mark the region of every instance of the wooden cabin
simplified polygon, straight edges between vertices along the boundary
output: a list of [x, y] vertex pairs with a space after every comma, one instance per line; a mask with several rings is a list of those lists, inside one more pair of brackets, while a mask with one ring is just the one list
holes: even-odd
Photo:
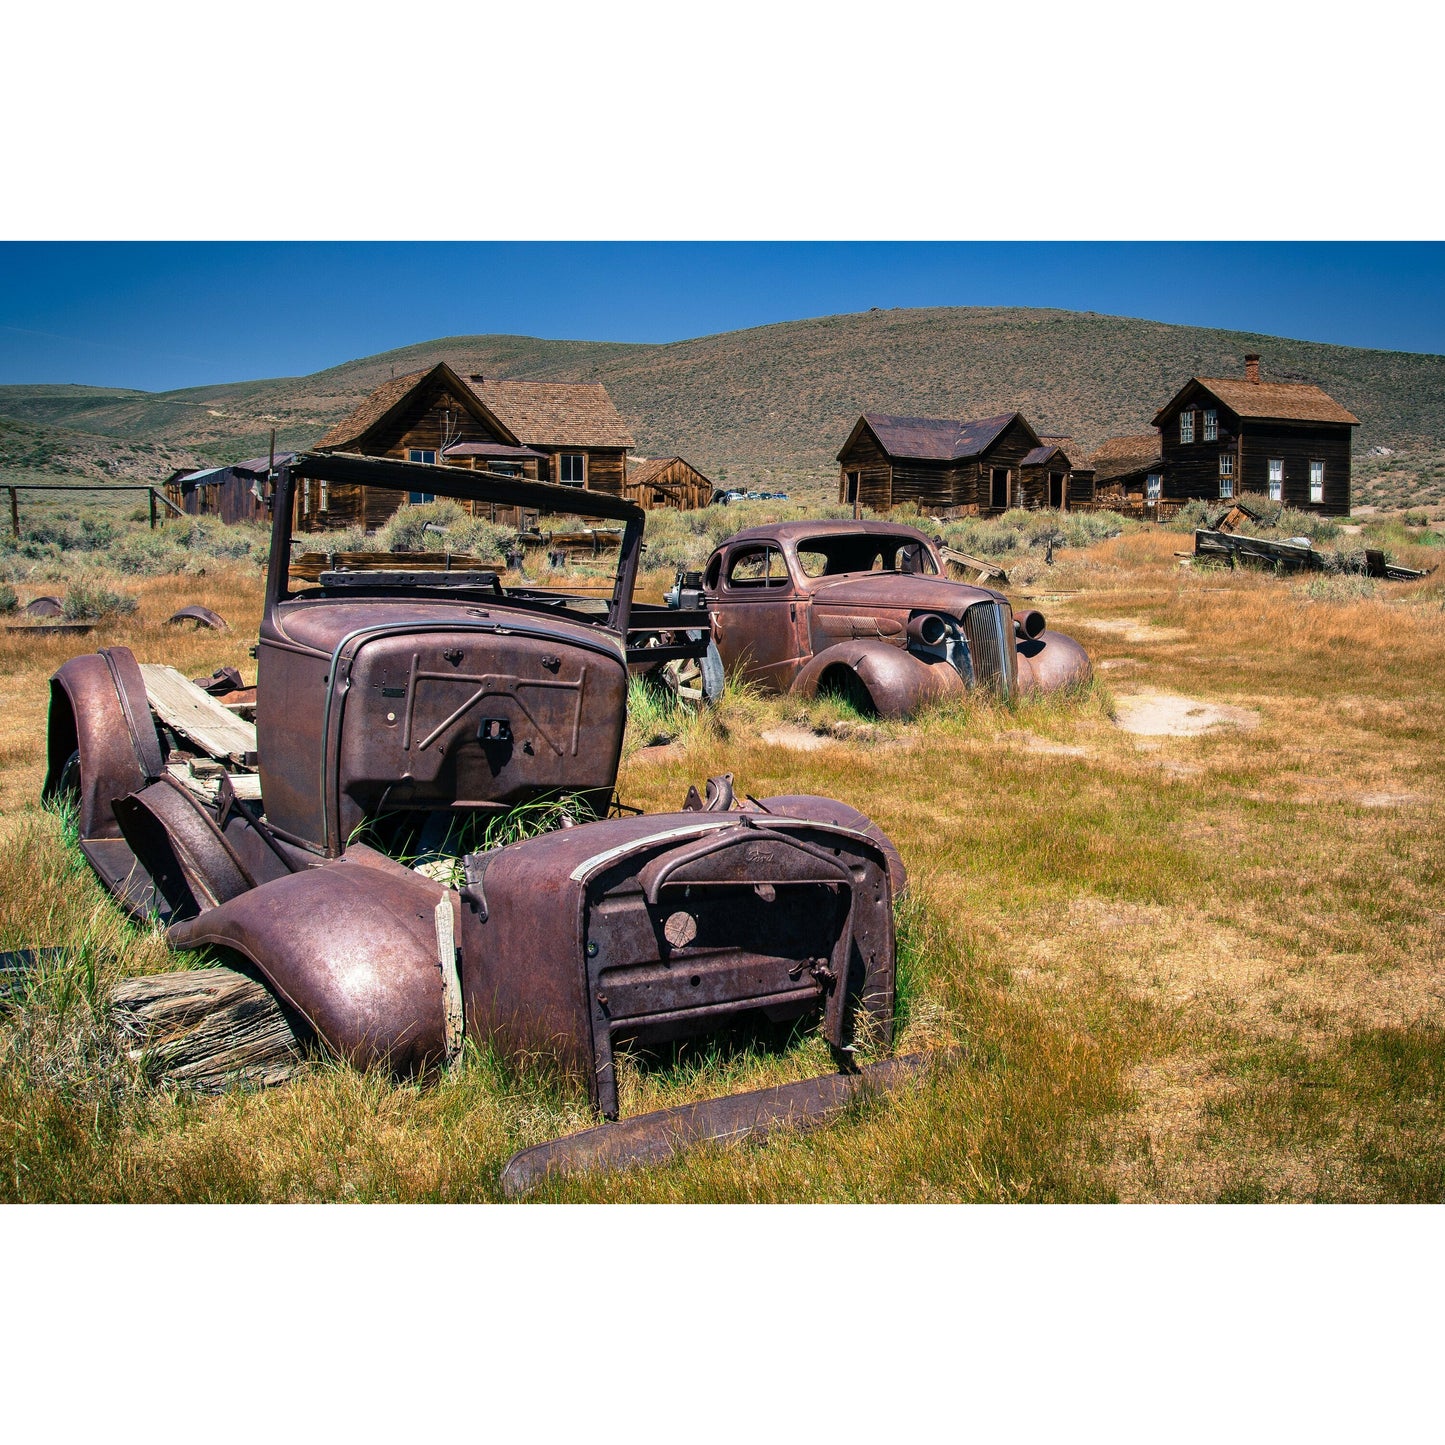
[[1096, 495], [1101, 499], [1128, 503], [1137, 502], [1142, 506], [1158, 502], [1162, 494], [1163, 463], [1158, 433], [1109, 438], [1096, 449], [1090, 459], [1095, 471]]
[[1258, 355], [1246, 355], [1243, 378], [1192, 377], [1154, 417], [1162, 461], [1162, 496], [1171, 499], [1229, 499], [1248, 492], [1267, 496], [1302, 510], [1345, 516], [1350, 511], [1352, 437], [1359, 420], [1318, 387], [1308, 383], [1262, 380]]
[[[268, 454], [227, 465], [194, 471], [174, 472], [163, 487], [168, 500], [180, 510], [192, 516], [213, 517], [225, 523], [268, 523], [269, 516], [266, 485], [273, 458]], [[291, 460], [295, 453], [277, 453], [274, 460], [277, 467]]]
[[[316, 449], [460, 466], [621, 493], [631, 438], [601, 384], [539, 383], [484, 380], [479, 374], [464, 381], [448, 364], [390, 379], [320, 439]], [[298, 530], [359, 526], [371, 530], [385, 522], [403, 502], [429, 502], [431, 495], [318, 484], [315, 496], [303, 480], [296, 501]], [[510, 523], [510, 509], [488, 509], [489, 519]]]
[[710, 504], [715, 490], [714, 484], [683, 458], [675, 456], [629, 463], [623, 495], [645, 509], [668, 508], [687, 510], [705, 507]]
[[[1040, 445], [1021, 459], [1019, 471], [1020, 481], [1017, 505], [1028, 509], [1047, 508], [1063, 510], [1071, 506], [1091, 503], [1093, 499], [1093, 470], [1083, 463], [1082, 454], [1070, 436], [1040, 436]], [[1076, 455], [1082, 458], [1077, 464], [1072, 458]]]
[[1047, 446], [1019, 411], [973, 421], [863, 414], [839, 453], [839, 500], [883, 512], [908, 501], [934, 516], [993, 515], [1014, 507], [1047, 505], [1050, 494], [1068, 502], [1071, 468], [1068, 457], [1057, 444]]

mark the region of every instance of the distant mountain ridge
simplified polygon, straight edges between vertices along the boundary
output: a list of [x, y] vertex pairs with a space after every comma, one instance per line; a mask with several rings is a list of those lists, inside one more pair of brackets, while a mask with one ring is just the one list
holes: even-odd
[[709, 473], [725, 468], [826, 471], [861, 411], [966, 418], [1022, 409], [1041, 432], [1073, 436], [1089, 447], [1109, 436], [1148, 431], [1150, 418], [1190, 375], [1242, 375], [1245, 352], [1260, 352], [1266, 379], [1312, 381], [1361, 418], [1356, 455], [1371, 446], [1432, 447], [1445, 435], [1445, 356], [1372, 350], [1086, 313], [1030, 308], [930, 308], [879, 310], [776, 324], [666, 344], [549, 340], [515, 336], [450, 336], [367, 357], [311, 374], [153, 393], [132, 390], [46, 385], [0, 387], [0, 418], [112, 438], [131, 453], [138, 442], [227, 461], [262, 451], [274, 425], [279, 447], [306, 447], [386, 378], [444, 360], [464, 375], [603, 382], [629, 424], [642, 455], [681, 454]]

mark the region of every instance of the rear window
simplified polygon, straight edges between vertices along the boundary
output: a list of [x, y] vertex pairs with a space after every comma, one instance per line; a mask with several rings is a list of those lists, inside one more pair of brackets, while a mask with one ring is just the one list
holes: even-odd
[[811, 538], [797, 546], [797, 556], [803, 572], [811, 578], [851, 573], [884, 572], [936, 575], [937, 568], [930, 550], [925, 544], [913, 538], [844, 534], [839, 536]]

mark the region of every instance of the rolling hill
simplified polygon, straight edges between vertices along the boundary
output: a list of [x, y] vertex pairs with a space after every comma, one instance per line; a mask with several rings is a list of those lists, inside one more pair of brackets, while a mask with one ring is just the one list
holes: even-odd
[[512, 336], [449, 336], [304, 375], [158, 393], [55, 385], [0, 387], [0, 417], [26, 424], [32, 451], [52, 429], [101, 437], [129, 461], [143, 444], [217, 461], [263, 451], [272, 425], [282, 447], [306, 446], [388, 376], [446, 360], [460, 372], [515, 378], [603, 381], [633, 429], [641, 455], [681, 452], [706, 471], [832, 473], [834, 455], [861, 410], [959, 417], [1022, 409], [1042, 431], [1068, 434], [1091, 446], [1107, 436], [1147, 430], [1151, 416], [1190, 374], [1241, 374], [1246, 351], [1261, 352], [1265, 377], [1314, 381], [1362, 418], [1355, 453], [1383, 444], [1399, 450], [1434, 449], [1445, 434], [1445, 356], [1362, 349], [1094, 314], [1023, 308], [885, 309], [778, 324], [659, 345], [547, 340]]

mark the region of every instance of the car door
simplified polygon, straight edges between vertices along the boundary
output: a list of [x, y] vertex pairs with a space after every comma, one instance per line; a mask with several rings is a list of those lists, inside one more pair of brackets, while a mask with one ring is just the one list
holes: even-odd
[[781, 548], [773, 542], [745, 542], [729, 549], [722, 559], [713, 614], [715, 639], [726, 668], [739, 671], [744, 679], [774, 690], [786, 690], [799, 666], [795, 591]]

